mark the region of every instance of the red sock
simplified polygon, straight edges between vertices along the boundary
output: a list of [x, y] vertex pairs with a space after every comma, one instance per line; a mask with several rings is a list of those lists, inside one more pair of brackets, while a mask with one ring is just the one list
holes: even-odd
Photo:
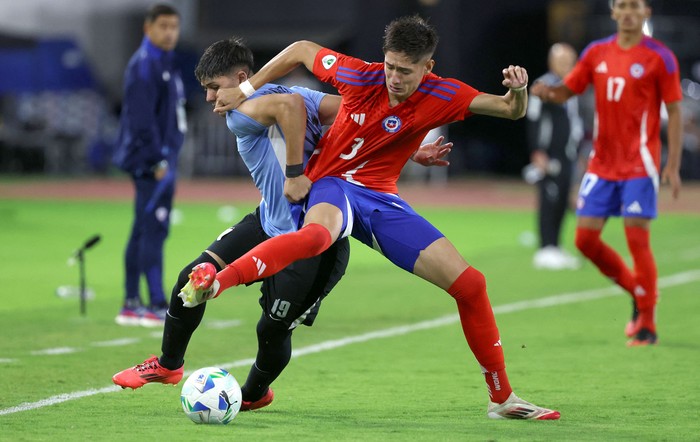
[[625, 232], [628, 246], [634, 262], [634, 267], [637, 285], [639, 287], [635, 291], [635, 299], [639, 313], [639, 320], [642, 328], [646, 328], [655, 333], [654, 308], [655, 308], [658, 295], [657, 284], [657, 269], [650, 245], [650, 231], [641, 227], [625, 227]]
[[500, 403], [504, 402], [512, 392], [505, 369], [504, 356], [494, 315], [486, 290], [486, 282], [484, 276], [477, 270], [469, 266], [455, 281], [447, 291], [456, 300], [463, 332], [472, 351], [481, 366], [485, 376], [490, 396], [493, 402]]
[[636, 285], [635, 277], [626, 265], [618, 253], [602, 241], [600, 237], [601, 231], [596, 229], [590, 229], [578, 227], [576, 231], [575, 243], [577, 248], [605, 275], [628, 292], [634, 297], [634, 293]]
[[309, 224], [296, 232], [280, 235], [267, 240], [252, 249], [218, 273], [216, 279], [221, 283], [217, 294], [232, 286], [253, 282], [273, 275], [297, 260], [309, 258], [320, 254], [332, 244], [330, 233], [326, 228], [319, 224]]

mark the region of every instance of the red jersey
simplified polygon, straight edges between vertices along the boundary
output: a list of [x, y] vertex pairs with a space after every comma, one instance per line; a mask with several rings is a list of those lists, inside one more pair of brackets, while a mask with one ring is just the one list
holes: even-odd
[[617, 43], [617, 34], [604, 39], [595, 41], [586, 47], [574, 69], [564, 79], [565, 85], [576, 94], [582, 93], [591, 82], [594, 87], [596, 112], [592, 155], [587, 170], [607, 180], [620, 180], [647, 176], [658, 177], [661, 156], [660, 119], [661, 102], [671, 103], [682, 99], [678, 63], [674, 54], [659, 41], [645, 36], [639, 44], [625, 51]]
[[341, 107], [334, 123], [320, 141], [307, 166], [307, 175], [313, 182], [325, 176], [339, 177], [348, 181], [380, 192], [398, 193], [396, 183], [403, 167], [431, 129], [452, 122], [464, 119], [472, 114], [468, 109], [474, 97], [481, 92], [457, 80], [442, 78], [432, 73], [425, 76], [416, 91], [405, 101], [393, 107], [389, 106], [383, 63], [370, 63], [323, 48], [317, 54], [312, 72], [318, 79], [334, 86], [342, 97]]

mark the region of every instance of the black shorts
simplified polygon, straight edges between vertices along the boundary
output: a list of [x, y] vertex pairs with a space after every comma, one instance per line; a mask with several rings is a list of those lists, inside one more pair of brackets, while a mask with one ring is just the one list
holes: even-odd
[[[322, 300], [339, 281], [345, 272], [349, 259], [349, 242], [346, 237], [337, 241], [321, 255], [293, 263], [278, 273], [262, 280], [260, 304], [265, 314], [271, 318], [286, 324], [290, 330], [300, 324], [312, 326]], [[264, 231], [261, 224], [258, 207], [255, 212], [247, 215], [237, 224], [225, 230], [208, 248], [228, 264], [237, 259], [257, 245], [270, 238]]]

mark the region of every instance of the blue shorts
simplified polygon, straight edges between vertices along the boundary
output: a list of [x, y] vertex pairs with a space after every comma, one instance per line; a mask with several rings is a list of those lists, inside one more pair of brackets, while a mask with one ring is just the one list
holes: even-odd
[[612, 216], [635, 217], [653, 219], [657, 217], [657, 189], [652, 179], [648, 177], [617, 181], [606, 180], [587, 172], [583, 177], [578, 196], [576, 215], [581, 216], [606, 218]]
[[329, 203], [340, 209], [343, 215], [343, 223], [340, 237], [351, 236], [380, 252], [396, 265], [405, 270], [412, 272], [419, 253], [444, 235], [424, 218], [418, 214], [403, 200], [397, 195], [378, 192], [356, 185], [334, 177], [324, 177], [313, 184], [305, 205], [307, 209], [319, 203]]

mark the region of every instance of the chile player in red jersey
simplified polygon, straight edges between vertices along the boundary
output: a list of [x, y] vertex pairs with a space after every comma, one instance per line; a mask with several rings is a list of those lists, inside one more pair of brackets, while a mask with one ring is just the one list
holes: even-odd
[[[657, 197], [659, 182], [670, 183], [673, 197], [677, 198], [681, 184], [679, 172], [680, 166], [682, 129], [681, 106], [682, 97], [678, 63], [673, 53], [660, 42], [644, 34], [642, 27], [651, 14], [650, 0], [612, 0], [612, 19], [617, 22], [617, 33], [607, 38], [592, 42], [584, 51], [575, 67], [559, 86], [549, 87], [537, 83], [532, 86], [532, 93], [548, 101], [561, 102], [593, 85], [595, 94], [596, 112], [593, 153], [581, 184], [577, 205], [576, 245], [581, 252], [596, 265], [603, 274], [610, 278], [632, 295], [634, 305], [633, 316], [625, 330], [631, 346], [655, 344], [657, 340], [655, 311], [658, 294], [656, 265], [650, 246], [650, 224], [657, 214]], [[629, 269], [618, 253], [601, 240], [600, 234], [609, 216], [624, 217], [624, 231], [635, 268]], [[661, 106], [663, 101], [668, 114], [668, 159], [660, 174], [661, 142], [660, 136]]]
[[[218, 91], [216, 112], [222, 112], [234, 108], [265, 83], [280, 77], [302, 64], [318, 78], [336, 87], [342, 98], [341, 108], [333, 125], [319, 143], [306, 168], [306, 176], [314, 183], [307, 198], [304, 225], [298, 232], [278, 236], [261, 244], [214, 276], [211, 269], [195, 268], [181, 295], [186, 306], [194, 306], [216, 296], [228, 287], [252, 281], [276, 272], [294, 261], [319, 254], [337, 239], [351, 235], [386, 256], [391, 262], [447, 291], [456, 300], [464, 335], [484, 374], [490, 397], [487, 414], [491, 418], [550, 420], [559, 418], [559, 412], [537, 406], [516, 397], [508, 381], [500, 338], [482, 274], [467, 263], [447, 238], [398, 196], [396, 182], [402, 168], [430, 129], [477, 114], [513, 119], [524, 117], [527, 104], [527, 71], [518, 65], [503, 69], [503, 85], [509, 90], [503, 95], [493, 95], [480, 92], [459, 80], [442, 78], [432, 73], [435, 62], [432, 58], [438, 38], [434, 29], [418, 16], [395, 19], [385, 30], [383, 63], [368, 63], [306, 41], [296, 42], [282, 52], [238, 88]], [[302, 172], [300, 165], [287, 165], [287, 176], [299, 176]]]

